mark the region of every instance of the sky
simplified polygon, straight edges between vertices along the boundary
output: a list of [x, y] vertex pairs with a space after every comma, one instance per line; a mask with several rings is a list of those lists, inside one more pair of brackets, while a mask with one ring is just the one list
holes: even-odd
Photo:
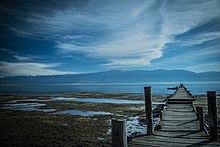
[[220, 0], [113, 0], [38, 0], [34, 1], [26, 0], [0, 0], [0, 76], [35, 75], [50, 75], [71, 74], [86, 73], [113, 70], [149, 70], [164, 69], [171, 70], [175, 69], [186, 70], [196, 72], [220, 71]]

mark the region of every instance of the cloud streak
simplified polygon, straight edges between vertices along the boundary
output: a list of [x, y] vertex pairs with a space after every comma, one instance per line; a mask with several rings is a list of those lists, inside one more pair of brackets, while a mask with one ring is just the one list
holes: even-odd
[[220, 65], [220, 62], [214, 62], [212, 63], [207, 63], [199, 64], [190, 66], [183, 68], [186, 70], [200, 72], [215, 71], [220, 71], [220, 67], [217, 65]]
[[[45, 2], [40, 0], [37, 2], [32, 3], [21, 0], [22, 5], [18, 4], [13, 6], [5, 5], [7, 8], [2, 10], [5, 14], [10, 15], [10, 18], [16, 22], [5, 20], [0, 26], [8, 26], [8, 31], [4, 37], [10, 45], [10, 37], [14, 35], [18, 38], [42, 41], [46, 44], [52, 42], [49, 50], [47, 45], [36, 49], [41, 50], [47, 50], [51, 55], [58, 54], [63, 57], [70, 56], [74, 58], [78, 55], [86, 61], [96, 61], [94, 67], [98, 67], [101, 69], [114, 69], [163, 68], [176, 68], [176, 63], [181, 63], [183, 67], [196, 67], [195, 70], [203, 66], [196, 66], [197, 63], [202, 65], [208, 62], [212, 65], [219, 62], [210, 58], [216, 53], [219, 54], [218, 49], [219, 43], [209, 45], [205, 44], [220, 38], [220, 30], [219, 21], [212, 20], [220, 20], [220, 0], [212, 0], [208, 1], [204, 0], [183, 0], [185, 1], [178, 0], [174, 1], [166, 0], [142, 0], [138, 1], [130, 0], [125, 1], [119, 0], [106, 1], [100, 0], [92, 0], [82, 1], [78, 0], [70, 1], [68, 0], [62, 3], [54, 1]], [[29, 57], [22, 53], [22, 46], [19, 41], [17, 48], [18, 52], [10, 53], [15, 59], [15, 62], [8, 62], [2, 61], [1, 65], [8, 72], [11, 67], [17, 65], [19, 74], [27, 72], [29, 75], [31, 69], [37, 73], [37, 70], [32, 69], [32, 66], [39, 70], [39, 74], [43, 74], [43, 71], [50, 74], [62, 74], [62, 71], [54, 70], [59, 66], [54, 63], [45, 64], [32, 62], [28, 64]], [[82, 65], [84, 62], [73, 60], [75, 61], [68, 61], [68, 64]], [[179, 57], [185, 59], [185, 63], [179, 61]], [[204, 57], [206, 53], [210, 56], [209, 60]], [[198, 53], [193, 57], [188, 56], [193, 53]], [[211, 47], [210, 53], [206, 50]], [[58, 63], [67, 62], [62, 60]], [[10, 50], [1, 50], [5, 52]], [[37, 43], [32, 46], [38, 45]]]
[[[92, 43], [85, 44], [82, 46], [77, 44], [77, 39], [72, 39], [72, 42], [60, 42], [56, 47], [68, 53], [73, 52], [81, 52], [86, 54], [95, 58], [104, 58], [108, 63], [102, 65], [107, 66], [120, 67], [134, 65], [139, 66], [150, 65], [152, 61], [163, 56], [163, 49], [165, 45], [173, 41], [175, 36], [186, 32], [203, 23], [205, 23], [209, 20], [219, 15], [219, 10], [216, 10], [218, 2], [214, 1], [209, 2], [201, 1], [200, 4], [191, 2], [189, 5], [181, 5], [181, 1], [174, 2], [167, 1], [159, 5], [155, 9], [156, 2], [149, 1], [151, 2], [147, 2], [143, 5], [134, 5], [135, 7], [122, 9], [118, 10], [117, 8], [113, 9], [114, 3], [112, 6], [113, 11], [109, 12], [108, 15], [112, 17], [106, 17], [95, 18], [96, 22], [88, 18], [88, 15], [79, 15], [81, 24], [91, 23], [87, 27], [95, 26], [98, 28], [100, 23], [102, 24], [100, 29], [106, 30], [105, 27], [110, 28], [103, 40], [96, 41], [90, 40]], [[209, 33], [205, 33], [196, 38], [196, 37], [182, 43], [184, 46], [189, 45], [196, 45], [219, 37], [219, 32], [213, 32]], [[67, 17], [66, 22], [71, 21], [75, 24], [73, 19], [71, 19], [72, 13], [70, 13], [71, 15], [64, 13]], [[118, 14], [120, 15], [116, 18], [118, 23], [112, 20], [110, 22], [109, 18], [112, 18]], [[90, 38], [96, 38], [95, 35]], [[55, 20], [60, 21], [57, 17]]]
[[52, 68], [57, 66], [60, 64], [48, 64], [38, 63], [22, 62], [18, 63], [8, 62], [0, 62], [0, 66], [1, 66], [0, 70], [1, 76], [5, 76], [9, 75], [14, 76], [24, 75], [25, 72], [25, 75], [54, 75], [71, 74], [76, 74], [77, 72], [60, 71], [52, 69]]

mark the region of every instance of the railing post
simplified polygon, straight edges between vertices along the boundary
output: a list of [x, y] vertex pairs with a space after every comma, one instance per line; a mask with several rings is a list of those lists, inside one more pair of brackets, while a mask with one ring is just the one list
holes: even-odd
[[207, 91], [208, 106], [208, 110], [209, 126], [209, 140], [212, 141], [217, 141], [217, 116], [216, 101], [216, 92], [214, 91]]
[[196, 107], [196, 112], [197, 120], [199, 120], [199, 115], [198, 110], [199, 112], [198, 108], [199, 110], [199, 106]]
[[198, 115], [198, 119], [200, 123], [200, 130], [203, 131], [204, 129], [204, 120], [203, 111], [203, 107], [197, 107], [199, 108], [195, 107], [198, 109], [197, 112]]
[[145, 97], [145, 110], [146, 114], [147, 130], [147, 135], [152, 135], [153, 133], [153, 118], [152, 107], [151, 92], [151, 87], [144, 87]]
[[162, 118], [162, 109], [159, 113], [160, 117], [161, 120]]
[[127, 137], [126, 124], [126, 120], [124, 119], [117, 119], [113, 118], [112, 121], [112, 147], [127, 147]]

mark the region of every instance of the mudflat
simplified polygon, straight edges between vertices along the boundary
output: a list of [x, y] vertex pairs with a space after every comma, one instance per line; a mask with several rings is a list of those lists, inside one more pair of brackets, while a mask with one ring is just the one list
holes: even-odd
[[[136, 135], [144, 134], [146, 130], [146, 124], [144, 124], [145, 111], [144, 108], [144, 99], [143, 95], [133, 94], [118, 94], [96, 93], [89, 93], [87, 92], [83, 93], [57, 93], [35, 94], [18, 95], [12, 94], [0, 94], [0, 146], [77, 146], [95, 146], [93, 147], [101, 146], [106, 147], [111, 146], [111, 118], [123, 118], [127, 119], [127, 131], [129, 136], [133, 137]], [[204, 106], [206, 114], [207, 107], [205, 95], [196, 95], [195, 106]], [[155, 107], [159, 101], [163, 101], [168, 95], [154, 95], [152, 99]], [[217, 99], [218, 109], [219, 111], [219, 95]]]
[[[127, 118], [128, 120], [134, 116], [139, 116], [144, 115], [144, 109], [143, 104], [133, 104], [129, 101], [138, 101], [143, 100], [142, 96], [126, 94], [114, 94], [92, 93], [61, 93], [57, 94], [20, 95], [6, 94], [1, 94], [0, 101], [0, 146], [95, 146], [111, 146], [111, 118], [116, 117], [120, 117]], [[95, 102], [91, 101], [91, 97], [93, 101], [101, 99], [110, 101], [105, 103], [101, 102]], [[117, 100], [121, 100], [126, 103], [113, 103]], [[77, 101], [73, 101], [76, 100], [83, 99], [85, 102]]]

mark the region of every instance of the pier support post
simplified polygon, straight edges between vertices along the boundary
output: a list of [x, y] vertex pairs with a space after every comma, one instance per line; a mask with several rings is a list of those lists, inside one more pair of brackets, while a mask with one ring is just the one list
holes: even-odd
[[151, 92], [151, 87], [144, 87], [145, 97], [145, 109], [146, 115], [147, 131], [147, 135], [152, 135], [153, 133], [153, 118], [152, 107]]
[[214, 91], [207, 91], [208, 107], [208, 112], [209, 128], [209, 140], [212, 141], [217, 141], [217, 116], [216, 101], [216, 92]]
[[126, 124], [126, 120], [124, 119], [117, 119], [113, 118], [112, 121], [112, 147], [127, 147], [127, 137]]
[[161, 120], [162, 118], [162, 109], [159, 113], [160, 117]]
[[199, 109], [198, 111], [199, 107], [198, 105], [196, 108], [196, 112], [197, 120], [199, 120]]
[[204, 118], [203, 111], [203, 107], [197, 107], [196, 106], [197, 110], [198, 119], [200, 123], [200, 130], [203, 131], [204, 129]]

